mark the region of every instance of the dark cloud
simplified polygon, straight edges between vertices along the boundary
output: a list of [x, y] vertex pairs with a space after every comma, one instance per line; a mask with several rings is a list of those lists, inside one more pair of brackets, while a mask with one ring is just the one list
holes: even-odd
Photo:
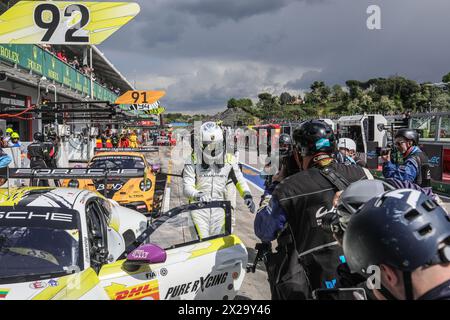
[[[313, 81], [320, 80], [330, 85], [341, 84], [350, 79], [365, 80], [376, 77], [386, 77], [397, 74], [419, 81], [440, 81], [442, 76], [450, 70], [450, 44], [448, 40], [450, 0], [338, 0], [316, 1], [294, 0], [226, 0], [139, 0], [142, 10], [138, 17], [111, 37], [101, 47], [119, 69], [132, 80], [136, 77], [140, 87], [162, 88], [167, 90], [168, 109], [211, 110], [223, 109], [229, 97], [238, 96], [256, 97], [260, 91], [307, 90]], [[369, 31], [366, 26], [366, 7], [374, 4], [381, 6], [382, 30]]]
[[186, 0], [172, 5], [175, 9], [191, 15], [198, 16], [208, 19], [209, 20], [203, 20], [209, 25], [214, 25], [225, 19], [231, 19], [237, 22], [242, 19], [250, 17], [255, 15], [277, 11], [279, 9], [283, 7], [291, 1], [289, 0], [233, 0], [221, 1], [199, 0], [190, 1]]

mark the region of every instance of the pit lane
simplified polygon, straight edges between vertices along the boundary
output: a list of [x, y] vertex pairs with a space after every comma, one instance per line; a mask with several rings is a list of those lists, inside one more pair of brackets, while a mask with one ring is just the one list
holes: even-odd
[[[254, 215], [250, 213], [241, 198], [237, 195], [236, 210], [236, 221], [232, 231], [242, 240], [249, 253], [249, 262], [253, 262], [256, 253], [254, 249], [258, 239], [254, 234], [253, 227]], [[237, 299], [250, 299], [265, 300], [270, 299], [271, 295], [266, 273], [264, 268], [263, 263], [259, 263], [255, 273], [247, 273]], [[161, 163], [162, 171], [173, 174], [181, 174], [184, 164], [183, 157], [180, 155], [180, 146], [176, 148], [164, 147], [160, 147], [159, 153], [154, 153], [147, 156], [150, 162], [157, 162]], [[173, 208], [188, 203], [183, 194], [182, 178], [173, 176], [168, 178], [166, 194], [166, 209]], [[251, 183], [249, 185], [256, 204], [259, 204], [259, 199], [262, 194], [261, 190]], [[184, 145], [181, 151], [185, 156], [189, 151], [189, 145]]]
[[[233, 231], [240, 238], [247, 248], [249, 255], [249, 262], [253, 262], [256, 253], [254, 249], [256, 243], [260, 242], [254, 233], [253, 225], [254, 217], [248, 210], [241, 198], [237, 195], [236, 210], [236, 222]], [[255, 273], [247, 273], [237, 299], [255, 299], [259, 300], [270, 299], [270, 290], [265, 269], [263, 263], [259, 263]], [[262, 194], [261, 183], [259, 176], [259, 172], [263, 167], [265, 160], [264, 158], [258, 160], [255, 151], [247, 151], [241, 148], [239, 151], [239, 160], [243, 165], [242, 169], [245, 177], [249, 183], [250, 188], [257, 205]], [[183, 168], [185, 156], [189, 153], [189, 146], [185, 144], [176, 148], [166, 147], [160, 147], [159, 153], [149, 154], [148, 158], [151, 162], [155, 161], [161, 164], [163, 172], [167, 172], [173, 174], [181, 174]], [[169, 189], [166, 193], [166, 209], [173, 208], [187, 203], [187, 199], [183, 195], [182, 179], [179, 177], [169, 177], [167, 187]], [[446, 210], [450, 213], [450, 198], [442, 197]]]

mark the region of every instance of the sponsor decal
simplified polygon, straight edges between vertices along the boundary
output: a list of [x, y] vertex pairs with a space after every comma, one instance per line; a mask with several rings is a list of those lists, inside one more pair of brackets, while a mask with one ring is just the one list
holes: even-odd
[[47, 287], [47, 284], [45, 282], [41, 281], [36, 281], [32, 283], [28, 286], [32, 289], [43, 289]]
[[27, 220], [38, 219], [42, 220], [51, 221], [72, 222], [73, 217], [72, 214], [59, 213], [55, 212], [40, 212], [38, 213], [34, 211], [0, 211], [0, 219], [6, 219]]
[[132, 257], [132, 258], [140, 260], [139, 259], [145, 260], [148, 256], [149, 253], [144, 250], [137, 249], [133, 251], [131, 255]]
[[205, 277], [200, 277], [200, 279], [195, 281], [175, 286], [169, 288], [164, 299], [170, 299], [178, 297], [185, 294], [197, 292], [200, 290], [203, 292], [207, 289], [216, 286], [223, 284], [226, 282], [228, 276], [228, 272], [223, 273], [212, 276], [210, 273]]
[[0, 299], [5, 299], [6, 297], [10, 291], [10, 289], [4, 288], [0, 288]]
[[62, 177], [66, 178], [74, 177], [89, 178], [95, 176], [102, 177], [106, 175], [112, 176], [133, 175], [141, 175], [141, 171], [138, 169], [113, 169], [109, 170], [92, 168], [74, 168], [76, 169], [69, 168], [65, 169], [62, 168], [58, 169], [10, 169], [10, 176], [14, 178], [47, 177], [47, 176], [54, 177]]
[[166, 268], [161, 268], [160, 270], [152, 271], [145, 274], [147, 275], [145, 275], [147, 279], [153, 279], [158, 277], [159, 276], [165, 277], [168, 273], [168, 272]]
[[437, 156], [434, 156], [429, 159], [429, 163], [431, 167], [437, 167], [439, 166], [441, 161], [441, 157]]
[[48, 281], [48, 285], [51, 287], [55, 287], [59, 285], [58, 281], [54, 279], [52, 279]]
[[109, 286], [104, 288], [112, 300], [140, 300], [144, 299], [149, 300], [159, 300], [159, 287], [157, 279], [149, 282], [133, 286], [127, 286], [123, 284], [113, 283]]
[[84, 237], [84, 251], [85, 257], [84, 257], [86, 262], [90, 261], [89, 246], [89, 241], [88, 237]]
[[337, 281], [336, 279], [332, 279], [331, 281], [325, 281], [325, 284], [327, 289], [331, 289], [335, 288]]

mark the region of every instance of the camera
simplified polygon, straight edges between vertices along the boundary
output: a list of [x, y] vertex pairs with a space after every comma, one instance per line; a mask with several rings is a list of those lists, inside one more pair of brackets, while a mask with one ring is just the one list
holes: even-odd
[[392, 143], [390, 143], [385, 147], [378, 147], [376, 148], [376, 152], [377, 156], [384, 156], [394, 152], [394, 147]]
[[337, 211], [334, 207], [332, 210], [327, 212], [322, 215], [316, 217], [317, 224], [324, 230], [333, 233], [338, 234], [343, 231], [342, 230], [340, 226], [339, 217]]

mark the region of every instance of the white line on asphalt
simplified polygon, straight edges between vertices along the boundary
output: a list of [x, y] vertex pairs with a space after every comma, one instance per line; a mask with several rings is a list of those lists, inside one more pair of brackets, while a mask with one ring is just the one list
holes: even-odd
[[170, 201], [170, 196], [171, 188], [169, 187], [167, 187], [165, 191], [164, 200], [163, 208], [163, 212], [165, 212], [169, 211]]
[[263, 189], [255, 184], [251, 181], [246, 178], [245, 178], [249, 184], [250, 184], [258, 190], [263, 193], [264, 193], [264, 189]]

